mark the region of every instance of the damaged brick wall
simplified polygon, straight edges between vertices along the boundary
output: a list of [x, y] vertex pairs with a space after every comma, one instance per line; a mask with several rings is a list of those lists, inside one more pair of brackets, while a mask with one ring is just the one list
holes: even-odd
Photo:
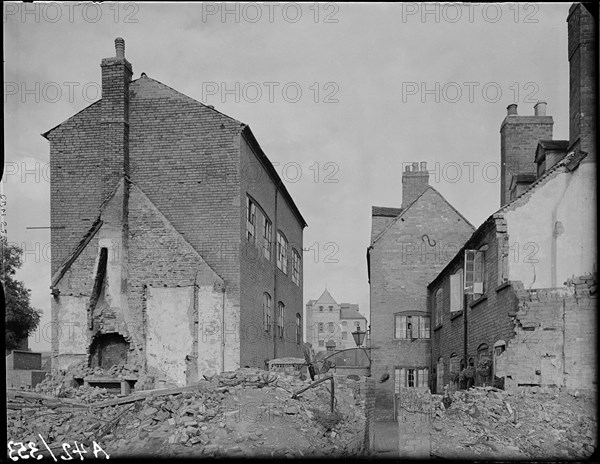
[[590, 276], [568, 281], [569, 285], [561, 288], [526, 290], [520, 284], [514, 284], [517, 291], [518, 303], [516, 311], [512, 313], [514, 324], [514, 337], [506, 343], [506, 351], [497, 358], [496, 375], [505, 378], [505, 388], [523, 386], [558, 386], [570, 388], [590, 389], [596, 385], [596, 354], [595, 349], [597, 297], [595, 291], [595, 277]]

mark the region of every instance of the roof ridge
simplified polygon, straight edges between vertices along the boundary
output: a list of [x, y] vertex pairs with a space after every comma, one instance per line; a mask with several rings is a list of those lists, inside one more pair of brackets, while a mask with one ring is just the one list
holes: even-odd
[[145, 75], [131, 82], [131, 84], [136, 83], [139, 81], [142, 81], [142, 79], [148, 79], [153, 81], [167, 88], [193, 102], [201, 105], [206, 108], [215, 112], [243, 126], [248, 125], [228, 115], [217, 110], [211, 105], [207, 105], [196, 99], [187, 95], [160, 81], [149, 76]]
[[394, 225], [397, 221], [403, 217], [408, 210], [429, 190], [433, 190], [436, 194], [440, 196], [445, 203], [466, 222], [475, 231], [475, 227], [451, 204], [445, 198], [441, 193], [432, 186], [428, 185], [426, 189], [420, 194], [408, 205], [404, 208], [402, 212], [391, 221], [371, 243], [371, 247]]

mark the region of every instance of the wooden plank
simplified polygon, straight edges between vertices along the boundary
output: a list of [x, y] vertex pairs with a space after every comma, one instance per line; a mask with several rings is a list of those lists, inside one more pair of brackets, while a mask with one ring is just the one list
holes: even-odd
[[155, 397], [166, 396], [174, 394], [179, 394], [188, 391], [199, 391], [204, 389], [204, 386], [200, 384], [192, 385], [191, 386], [179, 387], [164, 389], [156, 389], [139, 392], [127, 397], [113, 399], [90, 404], [89, 407], [93, 408], [104, 407], [126, 404], [137, 401], [143, 400], [150, 397]]

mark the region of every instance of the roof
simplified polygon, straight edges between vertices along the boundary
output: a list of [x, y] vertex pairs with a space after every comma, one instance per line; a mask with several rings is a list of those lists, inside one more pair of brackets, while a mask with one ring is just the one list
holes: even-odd
[[[249, 126], [229, 116], [214, 109], [214, 107], [206, 105], [154, 79], [144, 76], [130, 82], [130, 88], [143, 85], [152, 85], [157, 83], [173, 92], [173, 96], [179, 98], [187, 100], [191, 103], [197, 104], [226, 118], [240, 125], [241, 134], [252, 148], [257, 157], [276, 184], [278, 190], [286, 200], [303, 229], [307, 224], [276, 170], [258, 143]], [[99, 103], [103, 99], [99, 99], [61, 123], [42, 134], [44, 138], [48, 139], [48, 135], [53, 131], [73, 118], [80, 113]]]
[[340, 319], [365, 319], [366, 321], [366, 317], [359, 312], [358, 308], [358, 304], [349, 304], [348, 307], [342, 307], [341, 310]]
[[376, 206], [372, 206], [372, 216], [397, 217], [403, 210], [403, 208], [382, 207]]
[[565, 172], [569, 172], [575, 170], [583, 159], [587, 156], [587, 152], [579, 150], [570, 153], [545, 172], [545, 173], [534, 182], [520, 195], [516, 198], [500, 208], [495, 214], [503, 213], [513, 206], [526, 195], [531, 193], [549, 180], [549, 177], [554, 177], [554, 175], [561, 167], [565, 168]]
[[567, 149], [569, 145], [569, 141], [565, 140], [541, 140], [537, 143], [545, 149], [550, 150], [565, 150]]
[[439, 195], [444, 202], [467, 224], [474, 229], [475, 229], [473, 225], [455, 208], [434, 188], [432, 186], [428, 186], [423, 192], [412, 201], [409, 205], [404, 208], [402, 208], [402, 212], [382, 230], [382, 232], [374, 239], [369, 248], [370, 249], [397, 221], [405, 215], [408, 210], [415, 204], [416, 204], [425, 193], [431, 190]]
[[434, 285], [447, 270], [454, 267], [457, 260], [463, 254], [465, 249], [483, 232], [486, 227], [502, 217], [502, 214], [512, 208], [518, 208], [525, 197], [535, 193], [535, 190], [549, 181], [552, 176], [554, 178], [560, 168], [564, 168], [564, 172], [570, 172], [576, 169], [580, 163], [588, 154], [582, 151], [576, 151], [569, 154], [547, 171], [538, 179], [533, 183], [520, 195], [489, 216], [484, 222], [472, 235], [458, 252], [428, 285], [428, 288]]
[[315, 304], [324, 305], [336, 305], [338, 304], [333, 298], [326, 288]]

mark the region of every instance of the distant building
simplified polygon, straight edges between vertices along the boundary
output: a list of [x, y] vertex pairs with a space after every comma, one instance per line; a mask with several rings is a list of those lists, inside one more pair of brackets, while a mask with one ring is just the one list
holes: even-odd
[[306, 304], [307, 336], [306, 341], [310, 343], [315, 351], [337, 351], [357, 347], [352, 334], [359, 326], [362, 331], [367, 331], [367, 319], [358, 311], [358, 304], [337, 303], [326, 288], [318, 300], [311, 300]]
[[[367, 251], [367, 262], [370, 287], [371, 361], [371, 376], [377, 379], [375, 413], [379, 419], [391, 418], [393, 414], [394, 394], [398, 393], [400, 387], [429, 387], [431, 348], [430, 344], [432, 323], [430, 311], [427, 304], [427, 285], [446, 265], [473, 232], [474, 228], [436, 189], [429, 185], [429, 173], [425, 162], [408, 165], [402, 175], [402, 207], [398, 208], [373, 207], [371, 241]], [[386, 382], [378, 382], [382, 378], [388, 378]]]
[[306, 223], [274, 167], [260, 147], [249, 126], [195, 100], [144, 74], [132, 81], [132, 66], [125, 58], [123, 38], [115, 40], [116, 56], [101, 60], [102, 98], [42, 135], [50, 142], [51, 196], [52, 341], [53, 369], [64, 369], [80, 360], [103, 367], [126, 361], [180, 386], [196, 382], [208, 368], [223, 371], [245, 366], [264, 367], [266, 359], [302, 356], [303, 232]]

